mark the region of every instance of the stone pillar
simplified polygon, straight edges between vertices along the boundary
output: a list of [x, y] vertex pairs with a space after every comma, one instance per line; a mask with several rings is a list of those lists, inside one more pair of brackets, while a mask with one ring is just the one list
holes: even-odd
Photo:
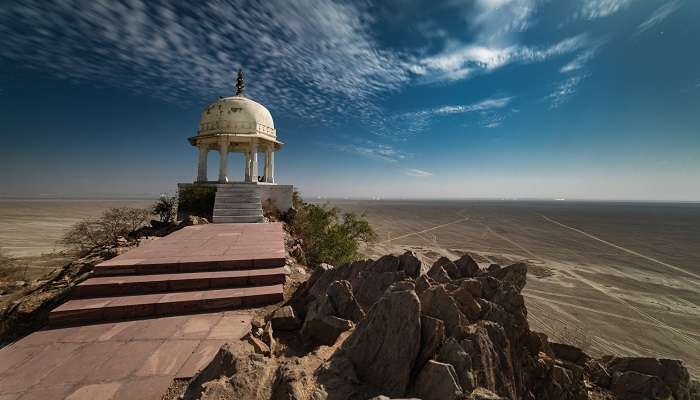
[[228, 153], [228, 141], [223, 139], [220, 143], [219, 152], [220, 157], [219, 174], [219, 180], [218, 178], [219, 183], [228, 183], [227, 169]]
[[197, 182], [207, 182], [207, 166], [208, 150], [208, 146], [204, 145], [200, 145], [199, 148], [198, 167]]
[[274, 183], [274, 151], [272, 147], [268, 149], [266, 157], [266, 173], [265, 171], [266, 182], [270, 183]]
[[252, 182], [257, 183], [258, 181], [258, 155], [257, 140], [253, 138], [251, 145], [251, 174]]

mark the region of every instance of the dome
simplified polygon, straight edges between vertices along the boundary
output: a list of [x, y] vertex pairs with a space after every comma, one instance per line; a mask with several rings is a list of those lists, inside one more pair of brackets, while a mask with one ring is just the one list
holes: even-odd
[[274, 138], [276, 137], [276, 133], [272, 117], [269, 111], [262, 105], [241, 95], [223, 98], [209, 104], [202, 112], [198, 129], [197, 135], [226, 134], [259, 135], [263, 135]]

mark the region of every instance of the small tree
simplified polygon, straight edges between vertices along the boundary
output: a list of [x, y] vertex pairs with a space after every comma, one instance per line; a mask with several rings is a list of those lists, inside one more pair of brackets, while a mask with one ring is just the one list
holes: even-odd
[[305, 255], [311, 264], [318, 264], [323, 262], [338, 265], [355, 260], [358, 256], [358, 250], [361, 242], [365, 242], [375, 239], [375, 234], [369, 224], [363, 217], [350, 213], [340, 215], [340, 211], [336, 208], [325, 205], [303, 204], [298, 211], [293, 220], [293, 233], [301, 239]]
[[82, 251], [99, 246], [116, 244], [119, 237], [125, 237], [131, 232], [142, 226], [147, 221], [150, 214], [148, 210], [136, 208], [123, 207], [121, 208], [112, 208], [104, 212], [100, 218], [96, 219], [87, 219], [80, 221], [73, 225], [63, 237], [62, 243]]
[[154, 215], [158, 216], [161, 222], [165, 223], [169, 223], [173, 221], [175, 217], [177, 204], [177, 198], [178, 197], [166, 194], [162, 194], [159, 199], [152, 207], [151, 212]]

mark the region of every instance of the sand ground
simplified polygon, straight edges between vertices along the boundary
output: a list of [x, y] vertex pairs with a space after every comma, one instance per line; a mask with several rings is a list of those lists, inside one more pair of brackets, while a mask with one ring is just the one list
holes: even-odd
[[455, 258], [465, 253], [471, 254], [480, 262], [505, 264], [523, 260], [529, 264], [529, 279], [524, 291], [532, 329], [547, 333], [553, 340], [571, 342], [596, 355], [610, 354], [659, 357], [683, 359], [693, 376], [700, 377], [700, 205], [543, 202], [434, 202], [345, 201], [333, 203], [343, 209], [366, 214], [380, 239], [365, 251], [372, 256], [411, 249], [430, 262], [441, 255]]
[[106, 210], [113, 207], [134, 207], [145, 208], [150, 206], [155, 200], [61, 200], [49, 199], [45, 200], [29, 199], [1, 199], [0, 204], [0, 249], [4, 254], [15, 257], [37, 256], [44, 254], [62, 250], [63, 248], [58, 242], [68, 227], [82, 219], [96, 217]]

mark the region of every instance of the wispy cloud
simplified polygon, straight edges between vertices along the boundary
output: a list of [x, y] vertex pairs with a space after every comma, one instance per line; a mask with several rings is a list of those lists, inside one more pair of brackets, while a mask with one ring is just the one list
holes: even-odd
[[581, 6], [581, 7], [574, 17], [590, 20], [600, 18], [608, 17], [624, 9], [630, 5], [633, 0], [583, 0]]
[[457, 80], [462, 79], [476, 74], [495, 70], [511, 63], [530, 63], [543, 61], [554, 56], [570, 53], [584, 47], [586, 35], [578, 35], [561, 41], [548, 47], [533, 47], [514, 45], [504, 47], [476, 45], [455, 45], [439, 54], [422, 59], [418, 63], [417, 74], [426, 76], [426, 81]]
[[410, 117], [437, 116], [444, 115], [468, 113], [478, 111], [482, 111], [503, 108], [509, 105], [513, 99], [512, 95], [511, 97], [489, 98], [472, 104], [456, 105], [446, 105], [431, 109], [402, 114], [405, 116]]
[[550, 101], [550, 108], [554, 109], [558, 108], [570, 100], [572, 96], [576, 93], [580, 84], [588, 75], [579, 74], [568, 78], [558, 84], [552, 93], [551, 93], [545, 98]]
[[681, 1], [677, 0], [673, 0], [663, 5], [658, 8], [643, 22], [638, 26], [636, 33], [639, 34], [645, 32], [650, 29], [654, 27], [662, 22], [681, 7]]
[[446, 105], [433, 108], [414, 111], [398, 114], [388, 118], [384, 125], [384, 129], [379, 132], [382, 136], [387, 136], [396, 139], [403, 139], [417, 134], [426, 130], [434, 119], [444, 117], [462, 114], [476, 113], [482, 121], [482, 126], [489, 127], [495, 127], [503, 121], [504, 117], [496, 115], [496, 112], [509, 106], [515, 97], [509, 96], [507, 97], [498, 97], [481, 100], [477, 102], [468, 104]]
[[8, 4], [0, 8], [1, 56], [53, 73], [62, 78], [101, 82], [172, 101], [202, 101], [233, 93], [232, 72], [241, 66], [248, 74], [247, 92], [273, 109], [320, 120], [339, 108], [352, 110], [355, 116], [374, 110], [373, 96], [400, 87], [409, 79], [409, 73], [397, 53], [382, 49], [376, 42], [371, 31], [371, 14], [364, 6], [328, 0], [270, 1], [247, 3], [244, 8], [230, 1], [218, 0], [191, 3], [155, 2], [140, 0], [104, 2], [96, 1], [80, 2], [79, 6], [67, 1], [28, 0]]
[[405, 171], [405, 174], [412, 177], [430, 177], [434, 175], [434, 174], [428, 171], [423, 170], [419, 169], [409, 169]]
[[359, 156], [373, 160], [391, 163], [397, 163], [405, 160], [411, 157], [411, 154], [407, 153], [389, 145], [377, 143], [369, 140], [366, 140], [361, 143], [330, 144], [329, 146], [335, 150], [350, 154]]
[[520, 33], [528, 29], [533, 25], [532, 18], [540, 1], [534, 0], [478, 0], [465, 7], [468, 25], [474, 33], [472, 41], [468, 42], [452, 38], [445, 38], [444, 47], [440, 52], [415, 59], [409, 69], [420, 77], [420, 81], [428, 83], [459, 80], [490, 72], [513, 63], [529, 63], [540, 62], [556, 56], [573, 52], [583, 47], [586, 42], [586, 35], [579, 35], [563, 39], [548, 45], [526, 45], [521, 43]]

